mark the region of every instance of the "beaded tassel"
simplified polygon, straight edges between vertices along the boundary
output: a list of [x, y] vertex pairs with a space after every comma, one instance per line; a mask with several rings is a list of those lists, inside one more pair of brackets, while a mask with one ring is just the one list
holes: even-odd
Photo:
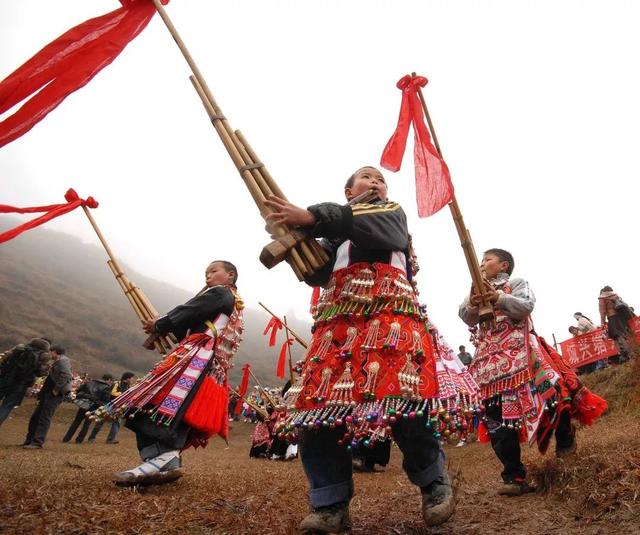
[[413, 330], [412, 335], [413, 340], [412, 351], [416, 356], [422, 356], [424, 352], [423, 347], [422, 340], [420, 335], [418, 331]]
[[373, 271], [369, 268], [365, 268], [360, 271], [357, 276], [351, 282], [351, 288], [349, 296], [352, 300], [362, 303], [370, 303], [372, 300], [372, 292], [374, 285], [375, 279]]
[[346, 358], [350, 358], [352, 355], [352, 348], [358, 333], [357, 329], [354, 327], [349, 327], [347, 330], [347, 337], [343, 345], [340, 349], [340, 357]]
[[364, 341], [361, 347], [364, 350], [371, 350], [376, 349], [378, 333], [379, 329], [380, 321], [377, 319], [375, 319], [370, 322], [370, 325], [368, 331]]
[[298, 377], [294, 383], [285, 394], [284, 399], [289, 407], [293, 407], [296, 403], [298, 398], [304, 387], [305, 373], [304, 373]]
[[400, 337], [401, 325], [397, 322], [393, 322], [390, 327], [390, 330], [384, 343], [382, 348], [389, 349], [395, 349], [398, 347], [399, 337]]
[[406, 364], [398, 374], [398, 378], [401, 388], [402, 395], [406, 399], [415, 400], [419, 400], [421, 399], [418, 393], [418, 389], [420, 381], [420, 378], [416, 368], [411, 359], [411, 355], [407, 354], [406, 359]]
[[411, 296], [413, 288], [407, 279], [400, 275], [393, 282], [395, 289], [395, 294], [399, 297], [407, 297]]
[[318, 388], [313, 397], [316, 402], [320, 403], [326, 399], [329, 391], [329, 386], [330, 380], [332, 373], [331, 369], [327, 367], [322, 370], [321, 374], [322, 380]]
[[314, 356], [310, 360], [315, 363], [320, 362], [324, 358], [331, 347], [332, 343], [333, 335], [333, 330], [328, 330], [323, 336], [321, 341], [315, 352]]
[[385, 275], [382, 282], [381, 283], [378, 290], [378, 294], [385, 297], [390, 295], [391, 289], [391, 282], [392, 284], [391, 278], [389, 275]]
[[326, 288], [323, 289], [322, 293], [317, 305], [317, 313], [320, 313], [328, 306], [333, 302], [336, 285], [335, 277], [332, 277], [329, 282]]
[[351, 364], [347, 361], [344, 372], [338, 381], [333, 385], [330, 399], [327, 405], [344, 406], [355, 405], [355, 401], [353, 399], [353, 393], [354, 381], [351, 374]]
[[353, 275], [348, 275], [341, 291], [340, 296], [340, 300], [346, 300], [350, 299], [353, 295], [352, 291], [353, 283]]
[[370, 363], [367, 367], [367, 379], [365, 384], [363, 388], [363, 398], [366, 400], [375, 399], [375, 391], [377, 379], [377, 375], [380, 369], [380, 364], [374, 361]]

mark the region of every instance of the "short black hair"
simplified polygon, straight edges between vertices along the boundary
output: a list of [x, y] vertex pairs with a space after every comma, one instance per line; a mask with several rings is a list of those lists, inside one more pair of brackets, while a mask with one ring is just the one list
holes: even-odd
[[238, 271], [235, 265], [232, 263], [228, 261], [224, 260], [215, 260], [210, 264], [216, 263], [220, 263], [222, 264], [225, 271], [234, 273], [233, 284], [235, 285], [237, 281], [238, 277]]
[[377, 168], [376, 167], [367, 165], [360, 168], [355, 171], [349, 178], [345, 184], [344, 188], [346, 189], [348, 188], [352, 188], [354, 183], [356, 174], [361, 170], [364, 169], [372, 169], [377, 170]]
[[607, 285], [605, 286], [601, 289], [601, 291], [605, 291], [612, 292], [613, 290], [611, 286]]
[[505, 250], [497, 248], [493, 248], [485, 251], [484, 254], [493, 254], [498, 257], [501, 262], [508, 262], [507, 274], [511, 275], [512, 274], [515, 266], [515, 262], [511, 253]]
[[106, 373], [102, 375], [102, 380], [106, 381], [110, 381], [113, 380], [113, 376], [110, 374]]
[[459, 348], [460, 350], [465, 349], [467, 348], [463, 345], [460, 345]]
[[121, 377], [121, 381], [123, 381], [134, 377], [135, 375], [134, 373], [130, 372], [124, 372]]
[[55, 345], [51, 347], [50, 351], [56, 352], [58, 354], [65, 354], [66, 352], [65, 348], [63, 346], [59, 345]]

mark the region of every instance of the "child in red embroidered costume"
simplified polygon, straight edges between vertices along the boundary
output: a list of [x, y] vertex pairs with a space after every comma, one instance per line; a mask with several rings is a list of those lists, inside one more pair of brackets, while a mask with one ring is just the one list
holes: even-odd
[[237, 269], [228, 261], [214, 261], [206, 270], [206, 288], [186, 303], [175, 308], [164, 316], [148, 322], [145, 326], [146, 332], [160, 334], [173, 333], [180, 342], [179, 346], [155, 366], [144, 379], [110, 403], [97, 411], [97, 417], [126, 417], [126, 426], [136, 432], [137, 444], [143, 463], [137, 467], [114, 475], [115, 483], [127, 485], [164, 483], [180, 477], [180, 451], [189, 447], [205, 446], [212, 435], [219, 434], [226, 439], [228, 428], [228, 395], [227, 376], [233, 356], [239, 344], [243, 326], [242, 315], [243, 303], [236, 291]]
[[480, 388], [485, 410], [479, 433], [481, 441], [489, 441], [504, 467], [502, 474], [504, 484], [498, 494], [519, 495], [530, 490], [526, 481], [526, 470], [520, 459], [520, 442], [537, 443], [540, 453], [545, 453], [553, 432], [556, 437], [556, 456], [572, 454], [576, 450], [575, 434], [571, 417], [589, 425], [606, 410], [606, 402], [582, 386], [573, 370], [564, 363], [558, 353], [533, 331], [530, 315], [534, 308], [535, 298], [526, 280], [510, 277], [514, 267], [514, 260], [510, 253], [501, 249], [491, 249], [485, 252], [480, 268], [488, 281], [484, 291], [494, 305], [496, 317], [494, 324], [475, 327], [478, 323], [478, 310], [479, 298], [475, 288], [460, 306], [459, 315], [472, 329], [477, 350], [469, 369]]
[[324, 533], [344, 530], [349, 524], [348, 504], [353, 494], [351, 448], [366, 447], [393, 437], [404, 455], [404, 467], [410, 481], [422, 489], [424, 523], [438, 525], [451, 517], [455, 503], [442, 451], [432, 429], [425, 427], [429, 416], [439, 411], [438, 386], [431, 338], [411, 280], [408, 233], [405, 214], [399, 204], [387, 201], [387, 186], [381, 173], [373, 167], [363, 167], [351, 177], [344, 188], [348, 201], [371, 189], [376, 190], [379, 201], [345, 206], [326, 202], [303, 209], [274, 197], [268, 202], [275, 212], [267, 220], [301, 226], [312, 236], [325, 238], [320, 242], [332, 260], [323, 270], [307, 281], [310, 285], [325, 287], [315, 311], [313, 334], [301, 376], [287, 393], [286, 399], [291, 411], [281, 432], [291, 439], [299, 436], [300, 454], [309, 483], [312, 511], [300, 525], [300, 530]]

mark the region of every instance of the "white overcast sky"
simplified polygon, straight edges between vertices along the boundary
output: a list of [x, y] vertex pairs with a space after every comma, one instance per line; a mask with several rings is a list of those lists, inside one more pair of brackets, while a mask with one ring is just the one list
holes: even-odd
[[[533, 318], [539, 333], [562, 341], [577, 309], [596, 320], [598, 290], [609, 283], [632, 305], [639, 306], [637, 229], [640, 103], [638, 3], [630, 1], [364, 1], [174, 0], [166, 7], [233, 127], [240, 128], [290, 199], [303, 206], [322, 201], [341, 201], [343, 182], [359, 166], [378, 163], [381, 151], [395, 127], [401, 96], [394, 83], [404, 74], [414, 70], [430, 79], [425, 94], [477, 252], [496, 246], [510, 250], [516, 258], [515, 275], [528, 279], [539, 300]], [[119, 258], [146, 274], [189, 290], [202, 287], [204, 266], [213, 258], [226, 258], [238, 264], [240, 291], [251, 306], [262, 300], [281, 314], [292, 308], [304, 317], [310, 292], [284, 264], [268, 272], [257, 259], [268, 239], [258, 212], [188, 82], [189, 69], [158, 16], [107, 68], [20, 139], [0, 149], [0, 202], [22, 206], [58, 202], [70, 185], [83, 197], [93, 195], [101, 204], [94, 214]], [[469, 275], [448, 208], [428, 219], [418, 219], [415, 205], [411, 135], [402, 171], [387, 174], [391, 199], [402, 203], [408, 215], [422, 269], [419, 275], [421, 298], [453, 347], [468, 341], [467, 329], [457, 317], [458, 304], [469, 288]], [[51, 40], [78, 23], [117, 8], [117, 0], [0, 1], [0, 78], [4, 78]], [[80, 210], [46, 226], [97, 242]]]

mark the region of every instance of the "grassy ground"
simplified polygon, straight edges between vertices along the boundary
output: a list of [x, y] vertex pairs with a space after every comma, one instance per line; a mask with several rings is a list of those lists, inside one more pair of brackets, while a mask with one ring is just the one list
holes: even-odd
[[[44, 449], [29, 451], [15, 446], [23, 441], [33, 401], [24, 402], [0, 430], [0, 533], [61, 533], [280, 534], [295, 533], [295, 527], [306, 512], [306, 483], [299, 460], [286, 463], [247, 458], [252, 426], [241, 423], [233, 424], [229, 446], [218, 438], [205, 450], [185, 452], [186, 476], [167, 486], [138, 490], [117, 488], [109, 481], [112, 473], [138, 464], [133, 434], [123, 428], [118, 445], [106, 445], [107, 425], [96, 444], [60, 443], [75, 407], [65, 404], [59, 409]], [[401, 454], [394, 446], [391, 463], [384, 473], [355, 474], [356, 495], [352, 504], [353, 534], [492, 534], [496, 533], [617, 534], [640, 533], [640, 427], [636, 396], [638, 371], [629, 365], [594, 375], [587, 380], [610, 400], [612, 411], [592, 428], [580, 430], [577, 455], [567, 460], [557, 460], [550, 452], [544, 459], [534, 450], [525, 449], [524, 457], [532, 477], [540, 486], [540, 492], [517, 498], [497, 497], [500, 467], [490, 448], [476, 443], [463, 448], [446, 448], [451, 465], [461, 466], [463, 477], [458, 508], [453, 518], [443, 526], [426, 532], [421, 524], [419, 492], [407, 481], [401, 468]]]

